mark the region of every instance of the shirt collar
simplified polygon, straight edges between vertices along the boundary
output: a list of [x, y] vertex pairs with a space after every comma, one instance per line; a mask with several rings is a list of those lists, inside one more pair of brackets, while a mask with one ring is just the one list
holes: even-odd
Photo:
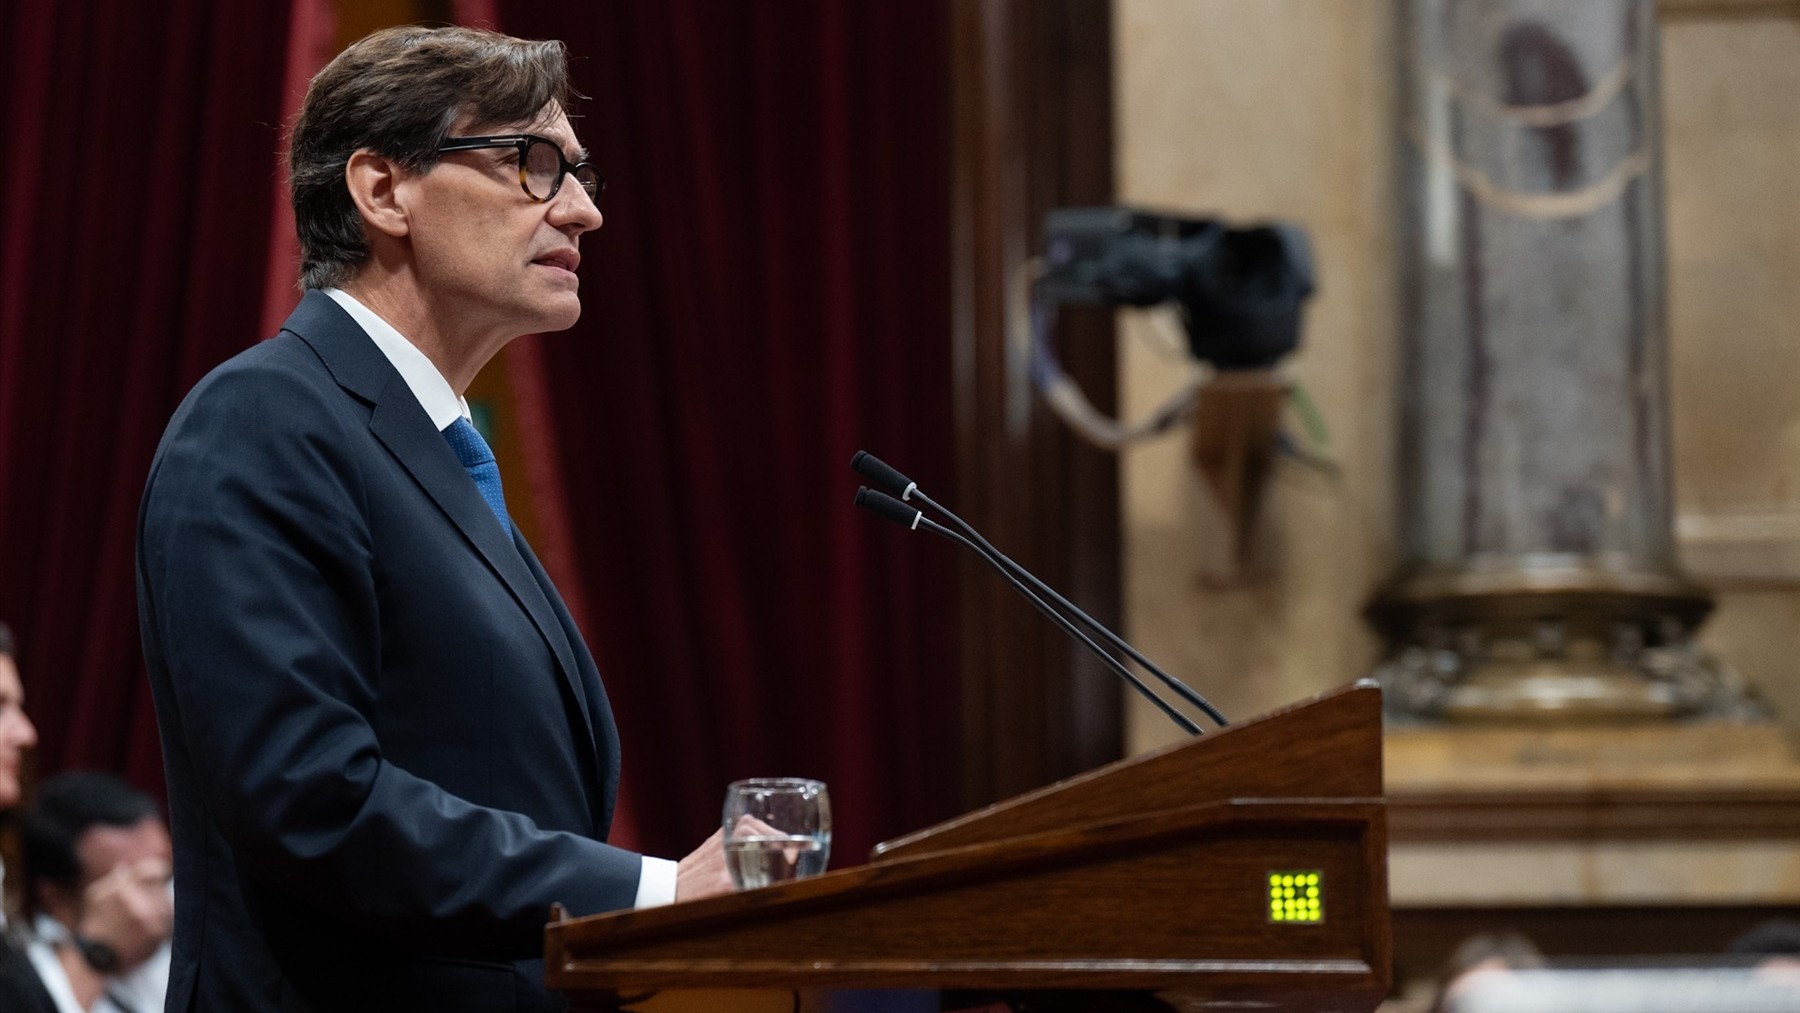
[[428, 357], [394, 327], [344, 290], [328, 287], [324, 292], [342, 307], [368, 335], [401, 376], [436, 428], [441, 432], [460, 418], [470, 418], [467, 401], [456, 394], [446, 379]]

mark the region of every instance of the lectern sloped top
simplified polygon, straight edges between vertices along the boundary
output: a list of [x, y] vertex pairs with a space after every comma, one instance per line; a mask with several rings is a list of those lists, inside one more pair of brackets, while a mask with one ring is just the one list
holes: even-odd
[[1388, 989], [1391, 962], [1378, 690], [1356, 685], [1154, 754], [1121, 761], [880, 846], [869, 864], [763, 889], [660, 908], [553, 921], [546, 929], [547, 981], [575, 998], [666, 988], [1107, 988], [1181, 993], [1307, 1009], [1372, 1010]]
[[1379, 689], [1359, 684], [1151, 753], [1114, 763], [875, 847], [875, 861], [966, 844], [1230, 798], [1380, 798], [1383, 791]]

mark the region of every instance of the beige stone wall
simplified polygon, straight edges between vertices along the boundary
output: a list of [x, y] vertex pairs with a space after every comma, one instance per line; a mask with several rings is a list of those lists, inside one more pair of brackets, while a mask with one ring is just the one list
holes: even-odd
[[[1119, 201], [1244, 221], [1273, 216], [1298, 222], [1312, 234], [1322, 288], [1310, 307], [1304, 346], [1287, 371], [1317, 402], [1330, 431], [1337, 476], [1288, 465], [1277, 472], [1266, 507], [1259, 574], [1232, 576], [1220, 543], [1224, 524], [1185, 457], [1184, 437], [1129, 450], [1123, 462], [1126, 629], [1147, 653], [1204, 689], [1230, 715], [1249, 716], [1365, 674], [1378, 648], [1358, 613], [1393, 564], [1392, 505], [1396, 300], [1392, 183], [1393, 7], [1388, 0], [1117, 0], [1115, 17]], [[1800, 713], [1800, 334], [1800, 21], [1755, 3], [1669, 4], [1664, 40], [1677, 497], [1683, 553], [1691, 570], [1722, 592], [1706, 641], [1781, 704], [1790, 724]], [[1179, 369], [1155, 351], [1155, 322], [1131, 315], [1121, 328], [1121, 394], [1127, 417], [1141, 415], [1179, 383]], [[1175, 738], [1159, 714], [1133, 700], [1127, 736], [1137, 750]]]
[[[1302, 351], [1290, 360], [1289, 373], [1318, 403], [1342, 469], [1337, 477], [1296, 468], [1279, 469], [1265, 506], [1257, 576], [1234, 579], [1221, 536], [1225, 526], [1186, 457], [1186, 434], [1129, 450], [1123, 460], [1125, 605], [1129, 634], [1148, 655], [1195, 684], [1229, 715], [1246, 717], [1360, 676], [1374, 660], [1377, 645], [1356, 613], [1392, 557], [1393, 310], [1389, 5], [1377, 0], [1120, 0], [1115, 6], [1117, 167], [1121, 202], [1224, 217], [1235, 222], [1281, 217], [1308, 229], [1322, 286], [1309, 307]], [[1139, 415], [1168, 392], [1177, 372], [1143, 335], [1151, 322], [1127, 315], [1121, 328], [1121, 391], [1127, 417]], [[1153, 709], [1133, 700], [1127, 738], [1137, 749], [1162, 744], [1177, 735]]]
[[1733, 18], [1733, 5], [1701, 6], [1665, 4], [1663, 63], [1669, 238], [1671, 346], [1678, 527], [1685, 566], [1718, 593], [1719, 608], [1703, 639], [1776, 704], [1788, 729], [1800, 729], [1800, 10]]

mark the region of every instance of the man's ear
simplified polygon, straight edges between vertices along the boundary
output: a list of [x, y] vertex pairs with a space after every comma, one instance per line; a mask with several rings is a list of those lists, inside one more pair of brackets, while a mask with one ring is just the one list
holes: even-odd
[[345, 168], [346, 184], [351, 197], [368, 227], [395, 238], [409, 234], [410, 225], [406, 212], [399, 198], [401, 185], [409, 172], [393, 160], [364, 148], [350, 155]]

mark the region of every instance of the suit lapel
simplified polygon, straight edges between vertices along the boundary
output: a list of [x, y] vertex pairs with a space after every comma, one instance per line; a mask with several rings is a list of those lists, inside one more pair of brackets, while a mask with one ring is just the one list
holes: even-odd
[[316, 351], [339, 385], [372, 405], [370, 431], [411, 475], [506, 586], [552, 652], [588, 735], [588, 755], [596, 755], [593, 721], [571, 647], [546, 598], [519, 553], [455, 455], [402, 378], [363, 331], [328, 295], [310, 291], [285, 325]]
[[599, 800], [600, 810], [596, 813], [595, 832], [598, 838], [604, 840], [608, 834], [618, 786], [620, 763], [620, 745], [611, 709], [597, 671], [593, 670], [591, 657], [568, 609], [543, 567], [522, 535], [515, 534], [515, 546], [550, 605], [566, 638], [580, 647], [578, 659], [584, 676], [578, 680], [582, 686], [596, 742], [594, 797]]

